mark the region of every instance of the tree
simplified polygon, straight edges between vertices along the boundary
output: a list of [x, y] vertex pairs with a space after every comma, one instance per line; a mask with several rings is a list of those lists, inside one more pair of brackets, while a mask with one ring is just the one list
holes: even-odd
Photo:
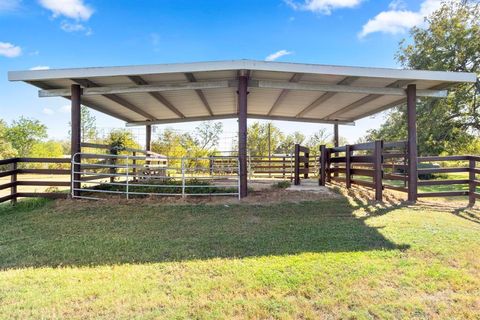
[[0, 159], [6, 159], [11, 158], [17, 156], [17, 151], [15, 150], [10, 142], [6, 140], [6, 136], [7, 127], [4, 121], [0, 119]]
[[18, 155], [24, 157], [29, 156], [33, 145], [43, 139], [47, 138], [47, 127], [41, 123], [37, 120], [31, 119], [26, 118], [22, 116], [18, 120], [14, 120], [11, 125], [7, 127], [4, 134], [5, 140], [9, 142], [13, 148], [17, 151]]
[[321, 145], [324, 145], [333, 146], [333, 141], [330, 134], [328, 134], [326, 129], [320, 129], [311, 136], [310, 137], [307, 142], [306, 145], [310, 150], [311, 154], [315, 155], [319, 154], [319, 150]]
[[[247, 128], [247, 144], [250, 155], [255, 156], [267, 156], [269, 151], [268, 147], [270, 138], [270, 147], [272, 151], [276, 150], [284, 138], [283, 134], [278, 127], [275, 126], [271, 123], [265, 123], [255, 122]], [[269, 125], [270, 127], [270, 137], [269, 135]]]
[[[88, 141], [92, 141], [96, 140], [98, 136], [98, 132], [96, 126], [96, 118], [90, 113], [90, 109], [87, 107], [82, 105], [80, 110], [81, 120], [81, 141], [83, 142]], [[69, 128], [71, 128], [71, 122], [69, 122]], [[69, 136], [71, 136], [71, 132], [69, 129]]]
[[[43, 141], [35, 143], [32, 147], [30, 153], [30, 157], [51, 158], [60, 158], [64, 155], [63, 150], [62, 143], [58, 141], [51, 140], [43, 142]], [[63, 164], [54, 163], [46, 165], [46, 166], [50, 168], [61, 168]], [[37, 167], [45, 166], [45, 165], [39, 164]]]
[[275, 150], [275, 153], [282, 154], [292, 154], [294, 151], [294, 145], [297, 144], [303, 144], [306, 138], [305, 135], [300, 132], [296, 131], [292, 134], [290, 134], [284, 137], [278, 146]]
[[116, 153], [117, 151], [121, 151], [126, 148], [140, 149], [139, 145], [135, 141], [131, 132], [127, 130], [123, 129], [117, 129], [111, 131], [108, 136], [106, 140], [106, 144], [112, 146], [112, 152]]
[[[477, 1], [454, 0], [444, 2], [440, 8], [429, 16], [426, 20], [428, 28], [415, 27], [411, 29], [412, 43], [408, 44], [403, 39], [395, 59], [406, 68], [417, 69], [473, 72], [480, 73], [480, 9], [480, 5]], [[471, 144], [478, 145], [478, 137], [480, 130], [480, 115], [477, 95], [480, 88], [478, 82], [476, 86], [464, 84], [459, 85], [449, 95], [447, 99], [436, 99], [423, 98], [417, 104], [417, 123], [419, 128], [418, 132], [419, 154], [461, 153], [471, 149]], [[370, 130], [367, 135], [368, 140], [382, 139], [391, 141], [406, 139], [407, 135], [405, 106], [400, 106], [389, 113], [386, 122], [377, 130]]]
[[195, 135], [193, 139], [196, 146], [202, 150], [209, 150], [213, 149], [217, 147], [219, 142], [220, 136], [223, 132], [223, 124], [220, 122], [209, 122], [205, 121], [195, 128]]

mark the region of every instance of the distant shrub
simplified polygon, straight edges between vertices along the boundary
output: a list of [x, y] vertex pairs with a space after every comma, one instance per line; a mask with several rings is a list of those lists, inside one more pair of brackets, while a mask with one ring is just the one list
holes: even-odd
[[277, 183], [276, 182], [273, 186], [273, 188], [278, 189], [285, 189], [290, 187], [292, 182], [284, 180], [286, 181], [281, 181]]

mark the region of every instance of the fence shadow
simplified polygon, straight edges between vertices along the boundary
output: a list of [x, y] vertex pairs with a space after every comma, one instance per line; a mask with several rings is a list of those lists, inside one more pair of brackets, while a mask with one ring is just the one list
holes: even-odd
[[328, 252], [349, 252], [379, 250], [403, 250], [410, 246], [394, 243], [384, 237], [378, 229], [367, 225], [364, 220], [354, 215], [355, 207], [343, 199], [268, 205], [141, 205], [62, 201], [39, 207], [0, 213], [0, 268], [16, 268], [28, 266], [84, 266], [126, 263], [141, 263], [229, 258], [288, 255], [309, 252], [317, 253]]

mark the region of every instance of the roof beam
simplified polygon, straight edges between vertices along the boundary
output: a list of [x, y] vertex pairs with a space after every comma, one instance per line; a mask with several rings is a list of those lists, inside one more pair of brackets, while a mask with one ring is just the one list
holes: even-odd
[[[120, 105], [125, 108], [142, 116], [146, 118], [152, 120], [156, 118], [149, 113], [143, 110], [129, 102], [123, 98], [118, 96], [114, 94], [102, 94], [102, 96]], [[92, 81], [88, 79], [70, 79], [74, 82], [84, 87], [82, 90], [82, 96], [85, 96], [84, 91], [90, 88], [100, 87], [99, 85]]]
[[[193, 117], [178, 119], [180, 118], [165, 119], [150, 121], [139, 121], [131, 122], [127, 123], [127, 126], [140, 126], [150, 124], [150, 125], [188, 122], [209, 120], [230, 119], [237, 119], [239, 114], [235, 113], [233, 114], [218, 115], [210, 116], [205, 116]], [[305, 122], [312, 123], [335, 124], [354, 125], [354, 122], [350, 121], [335, 121], [318, 119], [310, 118], [301, 118], [278, 116], [270, 116], [258, 114], [247, 114], [247, 118], [256, 119], [274, 120], [283, 121]]]
[[[185, 118], [185, 115], [181, 112], [169, 101], [162, 95], [158, 92], [149, 92], [147, 93], [151, 96], [174, 113], [179, 117], [181, 118]], [[140, 86], [145, 86], [149, 85], [149, 83], [141, 77], [139, 76], [129, 76], [128, 78], [135, 83]]]
[[[254, 80], [249, 85], [253, 87], [296, 90], [313, 91], [333, 92], [361, 94], [374, 94], [398, 96], [406, 97], [405, 89], [400, 88], [376, 87], [360, 87], [345, 85], [328, 85], [312, 83], [292, 83], [284, 81]], [[417, 90], [417, 96], [422, 97], [428, 97], [443, 98], [447, 96], [447, 90]]]
[[[132, 119], [119, 115], [104, 109], [88, 101], [88, 99], [83, 98], [81, 99], [82, 104], [92, 109], [110, 116], [124, 121], [126, 122], [130, 122], [133, 120]], [[41, 82], [37, 81], [26, 81], [29, 83], [44, 90], [50, 89], [54, 89], [53, 87]], [[65, 98], [69, 100], [71, 99], [69, 95], [63, 98]]]
[[[309, 112], [313, 110], [337, 94], [337, 92], [327, 92], [323, 94], [309, 105], [299, 112], [296, 116], [297, 117], [302, 117]], [[336, 84], [338, 85], [349, 85], [359, 78], [357, 77], [347, 77]]]
[[[200, 89], [196, 89], [195, 91], [197, 95], [202, 102], [204, 106], [207, 110], [212, 117], [214, 115], [212, 110], [202, 90]], [[194, 73], [185, 73], [185, 75], [189, 82], [197, 82], [197, 80], [193, 74]]]
[[[339, 116], [342, 114], [350, 111], [358, 107], [382, 97], [382, 95], [374, 94], [370, 94], [342, 108], [341, 109], [329, 114], [330, 115], [325, 116], [325, 118], [330, 119], [337, 117], [335, 116]], [[411, 80], [399, 80], [392, 83], [387, 86], [389, 88], [401, 88], [407, 85], [413, 81]]]
[[[287, 89], [283, 89], [273, 104], [269, 110], [268, 115], [271, 115], [273, 112], [280, 104], [286, 97], [288, 93], [291, 90]], [[296, 73], [290, 78], [289, 82], [293, 82], [294, 83], [298, 82], [301, 78], [303, 74]]]
[[[218, 80], [213, 81], [204, 81], [193, 83], [165, 83], [160, 85], [122, 86], [107, 86], [103, 87], [99, 86], [93, 87], [87, 87], [83, 89], [83, 96], [112, 94], [133, 93], [158, 92], [167, 91], [192, 90], [201, 89], [210, 89], [236, 87], [238, 82], [239, 81]], [[50, 97], [69, 96], [70, 94], [69, 89], [55, 89], [53, 90], [39, 90], [39, 97]], [[83, 81], [88, 79], [79, 79]], [[73, 81], [79, 80], [78, 78]]]

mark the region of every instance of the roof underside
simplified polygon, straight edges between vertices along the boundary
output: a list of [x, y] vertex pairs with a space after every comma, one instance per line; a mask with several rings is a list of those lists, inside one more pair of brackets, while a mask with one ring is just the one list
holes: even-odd
[[398, 105], [405, 101], [404, 89], [410, 84], [416, 84], [419, 96], [441, 97], [446, 94], [442, 90], [459, 83], [476, 81], [476, 74], [462, 73], [316, 65], [242, 60], [198, 63], [138, 66], [23, 71], [9, 72], [9, 81], [24, 81], [40, 88], [40, 96], [63, 96], [67, 98], [71, 84], [80, 84], [83, 88], [82, 104], [125, 121], [132, 125], [148, 123], [169, 123], [211, 119], [234, 118], [237, 114], [236, 82], [240, 73], [249, 74], [248, 116], [254, 118], [303, 121], [325, 123], [333, 122], [348, 123]]

